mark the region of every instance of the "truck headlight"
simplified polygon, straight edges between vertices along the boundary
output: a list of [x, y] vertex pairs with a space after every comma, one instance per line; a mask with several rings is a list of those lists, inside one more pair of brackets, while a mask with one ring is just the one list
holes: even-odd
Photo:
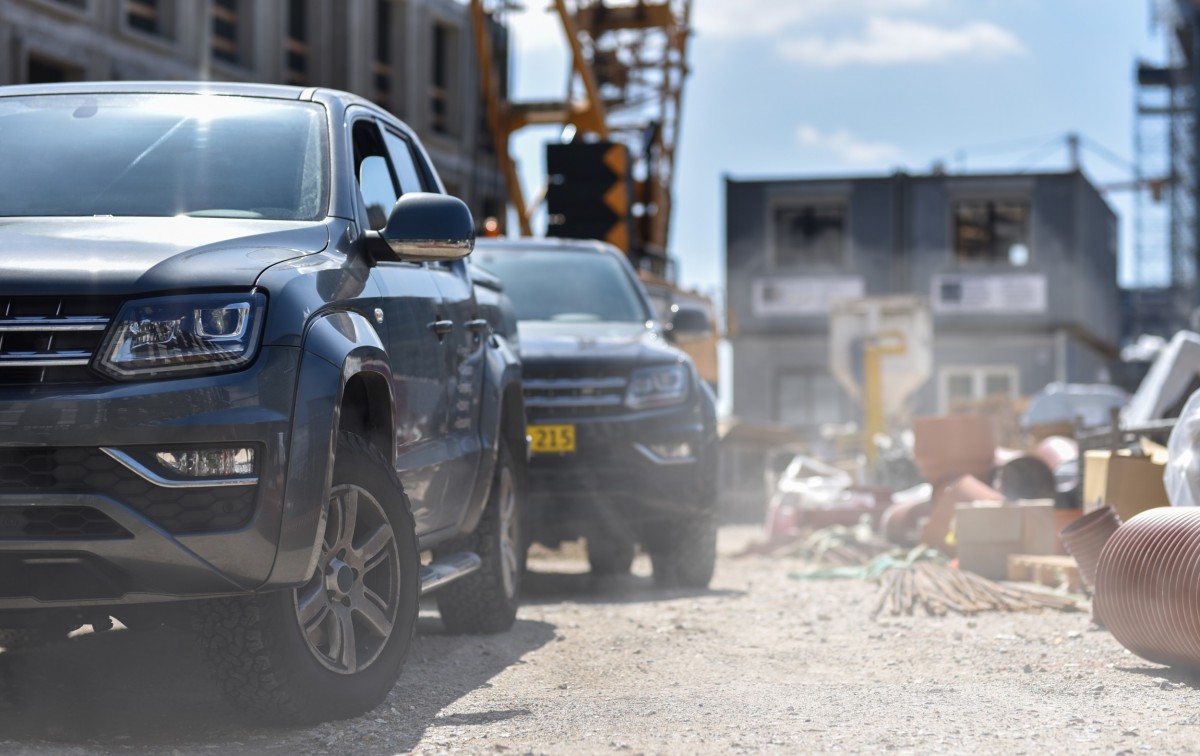
[[626, 405], [633, 409], [640, 409], [678, 404], [686, 400], [690, 386], [688, 372], [684, 364], [673, 364], [635, 370], [632, 374], [625, 401]]
[[157, 376], [170, 377], [238, 369], [253, 359], [260, 335], [266, 303], [265, 294], [254, 293], [184, 295], [131, 301], [126, 304], [111, 325], [94, 361], [95, 369], [118, 380], [131, 380]]

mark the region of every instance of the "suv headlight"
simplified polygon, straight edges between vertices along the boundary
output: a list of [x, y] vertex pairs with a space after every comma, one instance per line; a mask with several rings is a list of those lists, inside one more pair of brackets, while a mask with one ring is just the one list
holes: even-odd
[[636, 370], [632, 373], [625, 401], [626, 405], [633, 409], [640, 409], [678, 404], [686, 400], [690, 387], [690, 383], [686, 366], [682, 364], [674, 364]]
[[234, 370], [247, 364], [253, 359], [260, 335], [267, 298], [262, 293], [184, 295], [129, 301], [113, 321], [94, 361], [94, 368], [117, 380], [130, 380], [155, 376], [174, 377], [201, 373]]

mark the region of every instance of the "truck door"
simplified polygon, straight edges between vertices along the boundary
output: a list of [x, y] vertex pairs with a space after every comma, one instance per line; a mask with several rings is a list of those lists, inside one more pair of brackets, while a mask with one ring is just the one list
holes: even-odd
[[[480, 394], [482, 389], [484, 349], [488, 323], [481, 318], [464, 260], [444, 263], [427, 263], [426, 267], [440, 294], [440, 318], [450, 322], [450, 328], [442, 334], [443, 373], [447, 376], [443, 388], [445, 405], [447, 409], [446, 428], [454, 448], [442, 474], [447, 505], [430, 517], [436, 527], [457, 525], [474, 488], [482, 451], [479, 423]], [[402, 188], [408, 192], [411, 185], [425, 191], [438, 191], [424, 177], [423, 162], [403, 135], [386, 128], [382, 132], [393, 163], [399, 171]]]
[[[444, 386], [448, 378], [443, 346], [434, 325], [445, 320], [439, 291], [426, 267], [420, 263], [379, 261], [371, 276], [376, 277], [383, 295], [379, 313], [373, 314], [387, 348], [393, 373], [396, 467], [411, 501], [419, 536], [437, 530], [445, 484], [444, 466], [457, 455], [447, 429], [448, 406]], [[364, 117], [353, 121], [352, 132], [355, 165], [366, 223], [373, 229], [381, 229], [404, 187], [400, 180], [404, 173], [393, 164], [374, 118]]]

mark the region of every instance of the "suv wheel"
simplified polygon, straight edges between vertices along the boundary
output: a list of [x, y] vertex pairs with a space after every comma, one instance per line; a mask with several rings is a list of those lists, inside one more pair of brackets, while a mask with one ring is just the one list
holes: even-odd
[[624, 575], [630, 572], [635, 553], [635, 544], [632, 540], [609, 534], [592, 533], [586, 537], [587, 557], [593, 576], [607, 576]]
[[506, 443], [501, 439], [498, 451], [497, 465], [488, 502], [479, 524], [474, 533], [438, 549], [438, 555], [458, 551], [472, 551], [481, 557], [482, 565], [479, 570], [442, 588], [434, 594], [445, 627], [449, 632], [477, 634], [502, 632], [509, 629], [515, 621], [528, 549], [524, 511], [524, 477]]
[[393, 468], [376, 449], [360, 437], [344, 433], [339, 437], [326, 527], [315, 572], [307, 584], [294, 590], [198, 603], [195, 625], [222, 690], [236, 705], [271, 720], [290, 723], [313, 722], [350, 717], [377, 706], [393, 687], [415, 632], [419, 595], [419, 560], [410, 505]]
[[700, 511], [686, 517], [673, 520], [665, 524], [664, 531], [653, 540], [650, 552], [655, 583], [661, 587], [706, 588], [711, 580], [714, 571], [716, 555], [717, 523], [715, 506], [705, 506]]

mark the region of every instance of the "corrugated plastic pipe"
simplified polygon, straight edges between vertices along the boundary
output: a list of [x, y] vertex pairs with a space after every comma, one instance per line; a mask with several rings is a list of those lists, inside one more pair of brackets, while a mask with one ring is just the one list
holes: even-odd
[[1119, 527], [1103, 548], [1098, 566], [1095, 599], [1095, 615], [1121, 644], [1140, 657], [1158, 663], [1200, 670], [1200, 507], [1164, 507], [1143, 512]]
[[1111, 507], [1105, 506], [1081, 517], [1061, 531], [1060, 536], [1066, 550], [1076, 561], [1084, 584], [1090, 589], [1095, 587], [1097, 569], [1103, 547], [1120, 525], [1119, 518]]

